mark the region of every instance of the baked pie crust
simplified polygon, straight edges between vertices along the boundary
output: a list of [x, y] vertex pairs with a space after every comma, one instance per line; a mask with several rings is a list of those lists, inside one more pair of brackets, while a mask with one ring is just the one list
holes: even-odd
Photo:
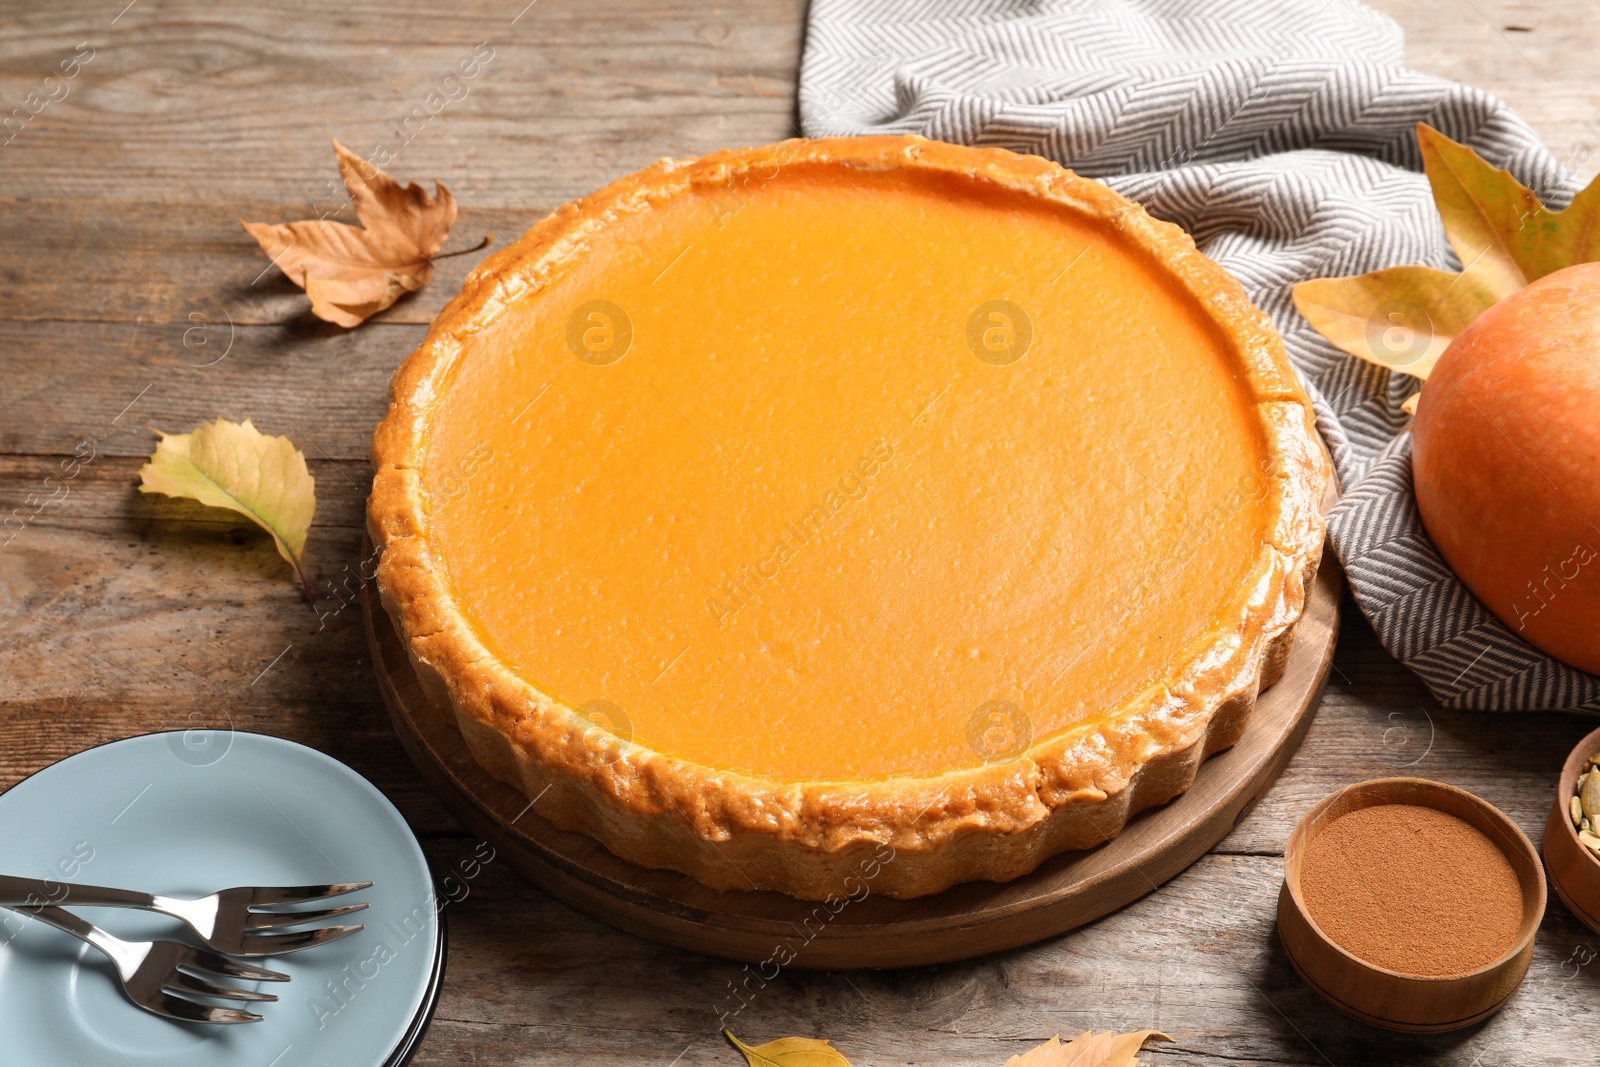
[[390, 410], [375, 434], [368, 530], [381, 551], [377, 586], [424, 687], [490, 774], [523, 790], [555, 826], [592, 835], [628, 862], [683, 872], [718, 890], [772, 889], [810, 900], [849, 896], [865, 877], [871, 892], [909, 899], [971, 880], [1013, 880], [1055, 854], [1108, 841], [1134, 813], [1183, 793], [1203, 759], [1240, 738], [1259, 692], [1279, 677], [1321, 552], [1328, 465], [1305, 397], [1268, 320], [1188, 236], [1102, 185], [1038, 158], [901, 136], [789, 142], [652, 165], [556, 212], [475, 269], [392, 380]]

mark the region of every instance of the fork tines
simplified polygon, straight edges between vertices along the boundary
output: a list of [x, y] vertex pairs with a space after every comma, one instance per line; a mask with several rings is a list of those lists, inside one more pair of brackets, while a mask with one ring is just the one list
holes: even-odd
[[240, 962], [217, 954], [185, 946], [174, 967], [162, 982], [161, 991], [138, 1002], [148, 1010], [167, 1017], [185, 1021], [211, 1023], [244, 1023], [264, 1021], [262, 1016], [245, 1010], [209, 1004], [192, 998], [198, 996], [249, 1003], [278, 1001], [277, 995], [223, 985], [204, 976], [209, 973], [218, 977], [247, 981], [287, 982], [291, 978], [286, 974]]
[[265, 906], [294, 904], [323, 899], [369, 888], [374, 884], [370, 881], [312, 886], [288, 887], [257, 887], [252, 890], [250, 904], [252, 908]]
[[240, 952], [247, 956], [275, 955], [332, 942], [365, 929], [362, 924], [325, 926], [312, 931], [284, 932], [287, 928], [318, 923], [369, 908], [367, 901], [319, 910], [281, 911], [263, 909], [324, 899], [368, 888], [374, 883], [367, 881], [316, 886], [286, 887], [263, 887], [254, 889], [245, 922], [245, 930], [240, 939]]

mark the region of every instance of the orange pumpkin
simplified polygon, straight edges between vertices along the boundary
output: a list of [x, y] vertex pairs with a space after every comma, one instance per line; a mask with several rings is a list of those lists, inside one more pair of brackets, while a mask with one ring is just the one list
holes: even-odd
[[1554, 272], [1487, 309], [1449, 345], [1423, 388], [1414, 425], [1415, 496], [1426, 528], [1445, 559], [1483, 604], [1528, 642], [1581, 670], [1600, 674], [1600, 263], [1585, 263]]

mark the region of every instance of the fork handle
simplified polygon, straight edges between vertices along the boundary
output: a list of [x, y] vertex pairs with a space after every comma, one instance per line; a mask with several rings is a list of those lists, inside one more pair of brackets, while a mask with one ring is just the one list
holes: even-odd
[[21, 912], [91, 943], [97, 934], [102, 933], [96, 927], [72, 913], [53, 906], [44, 905], [15, 909]]
[[67, 905], [157, 909], [157, 899], [149, 894], [113, 888], [79, 885], [66, 882], [0, 875], [0, 906], [22, 909], [32, 913], [42, 911], [46, 905]]
[[126, 989], [126, 983], [142, 961], [150, 946], [125, 942], [74, 914], [59, 907], [48, 905], [35, 905], [13, 909], [81, 939], [109, 957], [116, 967]]

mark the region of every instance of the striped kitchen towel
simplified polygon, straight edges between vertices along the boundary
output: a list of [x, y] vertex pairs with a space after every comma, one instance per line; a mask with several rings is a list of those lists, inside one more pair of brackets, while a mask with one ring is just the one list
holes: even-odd
[[1101, 180], [1192, 234], [1200, 248], [1239, 279], [1254, 302], [1272, 317], [1313, 400], [1345, 493], [1328, 527], [1357, 601], [1382, 640], [1449, 707], [1501, 710], [1554, 709], [1600, 711], [1600, 678], [1567, 667], [1528, 645], [1481, 606], [1443, 562], [1421, 526], [1411, 490], [1409, 417], [1399, 407], [1419, 382], [1349, 357], [1319, 336], [1293, 309], [1290, 287], [1297, 281], [1415, 263], [1460, 270], [1447, 244], [1421, 166], [1413, 125], [1424, 121], [1511, 171], [1553, 207], [1565, 206], [1576, 189], [1566, 170], [1508, 105], [1480, 90], [1404, 68], [1402, 32], [1389, 18], [1349, 0], [812, 0], [799, 86], [801, 126], [812, 137], [899, 133], [1041, 155]]

